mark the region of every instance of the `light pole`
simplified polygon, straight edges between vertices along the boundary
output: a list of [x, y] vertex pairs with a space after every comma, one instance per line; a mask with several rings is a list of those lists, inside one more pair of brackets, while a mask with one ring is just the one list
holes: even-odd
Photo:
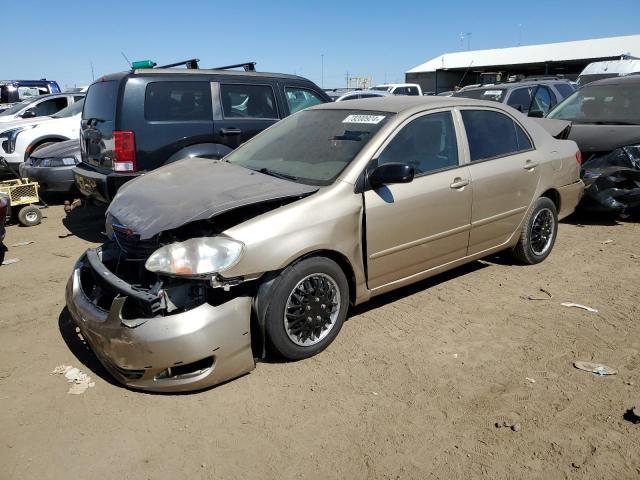
[[324, 54], [321, 54], [321, 88], [324, 88]]

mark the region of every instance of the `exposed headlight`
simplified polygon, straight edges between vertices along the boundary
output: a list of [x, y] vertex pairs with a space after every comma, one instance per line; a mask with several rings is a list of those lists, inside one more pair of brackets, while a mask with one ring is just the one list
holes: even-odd
[[45, 167], [52, 167], [73, 166], [78, 163], [74, 157], [65, 157], [63, 158], [46, 158], [39, 160], [35, 158], [33, 162], [34, 166]]
[[198, 277], [221, 272], [230, 268], [238, 262], [244, 249], [244, 243], [225, 237], [212, 237], [194, 238], [164, 246], [154, 252], [146, 261], [145, 268], [151, 272], [169, 275]]
[[29, 130], [36, 127], [38, 125], [29, 125], [4, 131], [0, 133], [0, 140], [6, 139], [6, 143], [2, 141], [2, 146], [6, 153], [13, 153], [15, 149], [15, 144], [18, 134], [25, 130]]

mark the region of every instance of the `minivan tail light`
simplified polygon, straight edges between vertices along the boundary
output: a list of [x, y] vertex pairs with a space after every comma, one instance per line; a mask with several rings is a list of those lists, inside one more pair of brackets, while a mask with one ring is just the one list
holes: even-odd
[[114, 145], [114, 149], [113, 170], [119, 172], [135, 172], [137, 169], [135, 139], [135, 135], [133, 131], [113, 131]]
[[582, 166], [582, 157], [581, 152], [582, 151], [578, 150], [575, 155], [576, 160], [580, 166], [581, 164]]

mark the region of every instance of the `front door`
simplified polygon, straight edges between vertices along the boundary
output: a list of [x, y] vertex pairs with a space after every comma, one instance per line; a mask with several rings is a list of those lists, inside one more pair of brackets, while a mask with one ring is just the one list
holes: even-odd
[[385, 163], [396, 162], [412, 165], [415, 170], [415, 178], [411, 183], [390, 185], [368, 190], [364, 194], [368, 283], [369, 289], [374, 289], [464, 257], [467, 251], [470, 226], [472, 191], [468, 166], [462, 166], [459, 154], [458, 139], [451, 111], [441, 111], [420, 116], [406, 122], [386, 145], [369, 168]]
[[472, 226], [469, 245], [469, 256], [503, 244], [512, 237], [531, 203], [539, 181], [540, 171], [535, 150], [530, 139], [522, 127], [511, 117], [503, 113], [489, 109], [462, 109], [461, 114], [469, 146], [470, 162], [469, 167], [471, 180], [473, 184], [473, 206], [471, 220]]

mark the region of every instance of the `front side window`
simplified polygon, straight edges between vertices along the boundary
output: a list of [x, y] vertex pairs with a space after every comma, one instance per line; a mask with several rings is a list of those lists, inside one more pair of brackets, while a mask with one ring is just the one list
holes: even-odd
[[414, 96], [418, 96], [419, 94], [417, 87], [413, 87], [406, 87], [407, 95]]
[[534, 113], [539, 112], [543, 116], [547, 114], [551, 109], [553, 105], [553, 100], [551, 96], [551, 92], [547, 88], [543, 86], [539, 86], [536, 90], [530, 109], [530, 113]]
[[69, 106], [61, 110], [52, 116], [52, 118], [65, 118], [73, 116], [78, 114], [82, 112], [84, 101], [84, 99], [75, 102]]
[[194, 121], [212, 121], [212, 109], [210, 87], [209, 82], [153, 82], [148, 84], [146, 88], [144, 112], [146, 121], [171, 121], [175, 122]]
[[560, 84], [556, 84], [554, 85], [556, 89], [560, 94], [562, 98], [566, 98], [574, 92], [574, 88], [570, 84], [562, 83]]
[[65, 97], [61, 97], [59, 98], [51, 99], [43, 101], [37, 104], [33, 109], [38, 117], [41, 116], [49, 116], [54, 114], [68, 106], [68, 99]]
[[311, 90], [295, 87], [285, 87], [285, 94], [289, 108], [291, 114], [295, 113], [304, 109], [324, 102], [324, 100]]
[[381, 128], [394, 114], [386, 112], [320, 109], [305, 111], [282, 120], [226, 156], [225, 161], [247, 168], [301, 183], [316, 185], [330, 185]]
[[225, 118], [245, 118], [278, 119], [277, 109], [272, 88], [266, 85], [236, 84], [221, 84], [220, 89], [223, 111]]
[[529, 138], [519, 125], [507, 115], [498, 112], [487, 110], [461, 110], [470, 150], [470, 158], [472, 162], [513, 154], [531, 149], [532, 145]]
[[518, 88], [513, 90], [509, 96], [507, 103], [510, 106], [522, 112], [528, 111], [531, 103], [531, 99], [532, 89], [528, 87], [524, 87], [522, 88]]
[[418, 175], [458, 166], [458, 154], [455, 130], [450, 112], [440, 112], [426, 115], [412, 121], [401, 129], [386, 147], [378, 158], [378, 165], [397, 162], [409, 164], [414, 167], [415, 174]]

